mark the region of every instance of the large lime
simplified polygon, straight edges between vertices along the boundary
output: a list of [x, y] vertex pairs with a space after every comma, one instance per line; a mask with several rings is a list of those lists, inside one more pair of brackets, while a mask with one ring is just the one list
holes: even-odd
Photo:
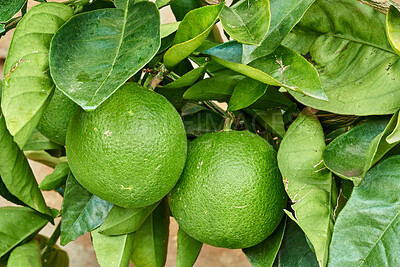
[[189, 147], [188, 157], [183, 174], [169, 196], [170, 207], [173, 215], [182, 229], [191, 236], [200, 241], [214, 246], [230, 248], [245, 248], [258, 244], [274, 231], [283, 216], [283, 209], [286, 204], [286, 196], [277, 163], [275, 151], [271, 145], [262, 138], [248, 131], [226, 131], [217, 133], [206, 134], [194, 140]]
[[66, 151], [71, 170], [77, 179], [87, 190], [105, 200], [122, 207], [141, 207], [149, 205], [161, 199], [173, 188], [182, 172], [185, 163], [187, 150], [187, 142], [184, 128], [181, 118], [175, 109], [163, 96], [146, 89], [135, 83], [127, 83], [95, 110], [91, 112], [86, 112], [81, 109], [76, 112], [72, 119], [68, 128], [66, 142]]

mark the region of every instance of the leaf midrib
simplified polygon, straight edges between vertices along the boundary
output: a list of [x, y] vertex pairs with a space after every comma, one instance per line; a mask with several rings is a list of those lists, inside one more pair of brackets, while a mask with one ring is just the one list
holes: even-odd
[[361, 259], [362, 261], [359, 266], [364, 266], [366, 264], [366, 260], [377, 245], [380, 240], [382, 239], [383, 235], [385, 235], [388, 229], [393, 223], [398, 216], [399, 216], [400, 212], [400, 209], [397, 213], [384, 230], [375, 243], [372, 247], [371, 249], [365, 257]]
[[325, 33], [317, 36], [329, 36], [334, 37], [340, 39], [347, 40], [347, 41], [356, 43], [368, 46], [373, 47], [377, 49], [381, 50], [385, 52], [393, 54], [397, 56], [397, 54], [392, 50], [386, 49], [386, 48], [375, 45], [368, 42], [363, 41], [355, 39], [348, 38], [342, 35], [335, 34], [331, 33]]
[[112, 71], [113, 72], [115, 64], [117, 60], [124, 37], [126, 28], [127, 26], [127, 17], [129, 6], [130, 0], [126, 0], [126, 5], [124, 11], [123, 28], [122, 26], [121, 36], [118, 45], [117, 50], [115, 54], [115, 56], [111, 65], [110, 70], [106, 77], [100, 85], [96, 90], [92, 97], [88, 103], [92, 102], [105, 83], [106, 83], [111, 76]]
[[236, 16], [240, 23], [242, 23], [243, 26], [247, 32], [250, 37], [251, 37], [252, 41], [257, 42], [257, 41], [250, 31], [246, 24], [241, 17], [236, 11], [234, 8], [230, 8], [233, 14]]

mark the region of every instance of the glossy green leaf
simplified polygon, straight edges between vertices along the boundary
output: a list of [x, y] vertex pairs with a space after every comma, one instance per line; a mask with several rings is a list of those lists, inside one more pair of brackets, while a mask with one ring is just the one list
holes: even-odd
[[63, 246], [79, 237], [80, 236], [94, 229], [103, 223], [108, 213], [114, 205], [93, 195], [83, 188], [76, 180], [74, 176], [70, 173], [67, 180], [62, 207], [62, 221], [60, 242]]
[[178, 21], [179, 22], [175, 22], [166, 24], [162, 24], [160, 30], [160, 34], [161, 38], [164, 38], [170, 35], [176, 31], [178, 29], [180, 22]]
[[156, 2], [155, 2], [157, 6], [157, 8], [161, 9], [161, 8], [170, 4], [171, 0], [156, 0]]
[[304, 233], [301, 229], [294, 221], [288, 220], [286, 226], [285, 232], [281, 247], [275, 261], [273, 267], [287, 267], [291, 266], [302, 267], [319, 267], [316, 257], [314, 253], [310, 248], [306, 240]]
[[21, 201], [30, 207], [42, 213], [50, 215], [50, 212], [47, 206], [28, 162], [23, 152], [19, 148], [6, 128], [6, 124], [4, 118], [0, 112], [0, 176], [7, 190]]
[[[248, 65], [230, 62], [218, 57], [211, 55], [212, 59], [221, 65], [242, 74], [266, 84], [285, 87], [291, 91], [295, 91], [324, 101], [328, 100], [321, 85], [318, 73], [314, 67], [305, 59], [301, 55], [290, 49], [280, 45], [274, 52], [267, 56], [258, 59], [252, 62]], [[205, 54], [212, 53], [212, 50], [216, 50], [216, 48], [212, 48], [212, 49], [205, 51]]]
[[135, 4], [135, 0], [126, 1], [123, 9], [101, 9], [76, 15], [57, 32], [52, 41], [50, 55], [50, 71], [56, 85], [61, 90], [75, 102], [86, 110], [93, 110], [104, 101], [132, 76], [151, 60], [160, 47], [160, 13], [153, 2], [140, 2]]
[[177, 236], [177, 252], [176, 267], [182, 267], [193, 266], [201, 250], [203, 243], [194, 239], [187, 234], [180, 228], [179, 228]]
[[[400, 78], [400, 62], [399, 57], [391, 48], [385, 33], [385, 16], [372, 8], [357, 1], [349, 0], [318, 0], [306, 13], [302, 19], [285, 40], [284, 44], [303, 54], [309, 52], [308, 57], [320, 74], [322, 85], [330, 101], [322, 101], [303, 96], [295, 92], [289, 91], [296, 99], [304, 105], [338, 114], [367, 115], [394, 114], [400, 107], [400, 92], [398, 88], [398, 82]], [[315, 17], [318, 17], [318, 23], [316, 23]]]
[[201, 1], [199, 0], [171, 0], [170, 5], [172, 10], [174, 14], [176, 19], [179, 21], [183, 20], [186, 14], [190, 11], [194, 9], [202, 7]]
[[[396, 125], [395, 125], [393, 130], [386, 138], [386, 142], [389, 144], [395, 143], [400, 141], [400, 116], [397, 115], [397, 120]], [[392, 121], [392, 123], [396, 123], [393, 121]], [[393, 120], [393, 118], [391, 119]]]
[[18, 145], [22, 148], [28, 139], [38, 123], [50, 99], [54, 86], [49, 71], [49, 58], [48, 56], [51, 39], [60, 26], [73, 15], [73, 10], [68, 6], [58, 3], [46, 3], [33, 7], [29, 11], [18, 24], [13, 36], [4, 65], [4, 74], [2, 100], [2, 110], [6, 121], [7, 127]]
[[0, 207], [0, 257], [1, 257], [12, 249], [19, 244], [35, 234], [41, 230], [48, 222], [45, 218], [35, 211], [27, 207]]
[[243, 45], [243, 56], [242, 61], [245, 65], [256, 59], [267, 55], [274, 51], [280, 44], [286, 36], [299, 21], [307, 10], [315, 0], [270, 0], [271, 20], [269, 30], [264, 40], [259, 46], [247, 45]]
[[22, 7], [27, 1], [28, 0], [0, 0], [0, 23], [9, 21]]
[[7, 265], [7, 266], [12, 267], [42, 267], [41, 261], [40, 246], [38, 241], [36, 240], [31, 240], [30, 242], [26, 243], [15, 248], [11, 253], [8, 260]]
[[34, 129], [34, 130], [29, 138], [24, 145], [22, 150], [26, 151], [33, 150], [46, 150], [59, 149], [63, 149], [63, 146], [62, 146], [51, 141], [42, 134], [36, 129]]
[[266, 129], [270, 131], [274, 134], [281, 138], [285, 135], [285, 125], [283, 119], [282, 110], [278, 108], [271, 108], [273, 109], [263, 110], [257, 109], [245, 110], [248, 114], [252, 115], [253, 120], [254, 122], [254, 120], [258, 122]]
[[390, 6], [386, 17], [386, 31], [388, 39], [389, 42], [394, 51], [400, 56], [400, 12], [396, 7], [392, 6]]
[[117, 235], [128, 234], [134, 232], [139, 229], [144, 222], [157, 206], [160, 203], [158, 202], [149, 206], [141, 208], [124, 208], [116, 206], [113, 207], [107, 216], [104, 222], [98, 230], [99, 233], [106, 235]]
[[253, 267], [264, 267], [273, 266], [273, 264], [277, 255], [282, 242], [286, 226], [286, 216], [271, 235], [267, 237], [264, 241], [257, 245], [249, 248], [243, 249], [243, 251]]
[[170, 83], [163, 87], [163, 88], [168, 89], [173, 89], [187, 87], [193, 85], [196, 81], [204, 76], [206, 70], [207, 64], [204, 64], [188, 72], [176, 80]]
[[330, 257], [329, 262], [330, 266], [398, 266], [400, 263], [400, 241], [399, 237], [400, 227], [400, 156], [397, 155], [386, 159], [369, 170], [360, 186], [354, 188], [353, 192], [346, 205], [339, 215], [334, 229], [330, 251]]
[[69, 175], [70, 170], [69, 166], [67, 162], [62, 162], [57, 165], [52, 173], [46, 176], [40, 184], [39, 188], [42, 190], [56, 190], [63, 185], [64, 185], [67, 179], [68, 173]]
[[111, 236], [103, 235], [99, 233], [98, 229], [91, 231], [92, 241], [98, 263], [103, 267], [129, 267], [130, 257], [132, 253], [133, 245], [133, 234], [128, 234], [115, 236]]
[[255, 45], [260, 45], [264, 38], [268, 32], [271, 18], [269, 0], [240, 0], [230, 7], [226, 6], [223, 9], [220, 15], [220, 20], [225, 31], [234, 39], [241, 43]]
[[378, 161], [391, 149], [399, 142], [396, 142], [391, 144], [387, 143], [386, 138], [393, 130], [397, 124], [398, 118], [398, 111], [389, 122], [389, 118], [380, 118], [372, 119], [354, 128], [332, 141], [326, 148], [323, 154], [324, 162], [327, 167], [338, 176], [347, 179], [352, 180], [356, 186], [359, 185], [368, 170]]
[[194, 101], [216, 100], [222, 102], [227, 102], [232, 94], [233, 91], [238, 82], [243, 79], [242, 75], [229, 76], [223, 75], [217, 75], [212, 77], [201, 80], [193, 85], [187, 90], [183, 96], [185, 99], [196, 100]]
[[164, 63], [168, 68], [172, 68], [188, 56], [200, 46], [207, 37], [216, 21], [225, 3], [222, 4], [210, 6], [206, 6], [193, 10], [186, 14], [184, 18], [180, 24], [175, 36], [174, 45], [164, 54]]
[[246, 77], [238, 83], [234, 89], [231, 97], [229, 101], [228, 110], [233, 111], [245, 108], [249, 106], [259, 99], [266, 92], [268, 85], [256, 80]]
[[337, 192], [332, 177], [332, 173], [324, 167], [322, 160], [322, 154], [325, 147], [325, 139], [323, 130], [321, 125], [311, 109], [305, 108], [289, 128], [283, 139], [278, 152], [278, 164], [285, 184], [285, 188], [289, 196], [293, 203], [292, 207], [294, 215], [287, 211], [288, 216], [300, 226], [311, 242], [315, 249], [317, 258], [320, 266], [325, 266], [328, 260], [328, 254], [333, 228], [333, 221], [335, 202], [337, 198]]
[[143, 224], [139, 230], [134, 233], [132, 260], [133, 264], [137, 267], [151, 266], [156, 267], [161, 267], [165, 264], [167, 253], [169, 230], [169, 208], [166, 200], [163, 200], [161, 203], [147, 219]]

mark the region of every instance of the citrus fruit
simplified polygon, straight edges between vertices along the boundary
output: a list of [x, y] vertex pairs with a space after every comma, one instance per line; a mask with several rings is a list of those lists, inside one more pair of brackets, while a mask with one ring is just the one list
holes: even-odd
[[141, 207], [149, 205], [161, 199], [171, 190], [178, 180], [184, 167], [187, 151], [187, 141], [183, 123], [176, 109], [162, 96], [135, 83], [126, 83], [94, 111], [86, 112], [80, 109], [75, 113], [68, 127], [66, 142], [66, 152], [70, 166], [72, 172], [81, 185], [90, 192], [105, 200], [122, 207]]
[[62, 145], [66, 144], [65, 143], [66, 134], [69, 122], [78, 107], [76, 104], [58, 89], [56, 88], [47, 108], [44, 112], [40, 121], [37, 127], [41, 133], [52, 141]]
[[286, 205], [287, 200], [277, 162], [275, 150], [266, 140], [248, 131], [222, 131], [224, 132], [206, 134], [196, 139], [190, 144], [187, 161], [182, 176], [169, 195], [170, 210], [180, 226], [187, 234], [200, 241], [217, 247], [234, 248], [244, 248], [254, 246], [262, 241], [271, 234], [278, 225], [283, 215], [283, 209]]

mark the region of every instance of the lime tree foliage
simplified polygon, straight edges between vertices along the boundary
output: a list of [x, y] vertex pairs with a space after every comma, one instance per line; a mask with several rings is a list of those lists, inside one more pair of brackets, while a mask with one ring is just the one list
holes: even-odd
[[[27, 11], [27, 0], [0, 0], [0, 35], [13, 34], [5, 62], [1, 91], [0, 138], [0, 194], [11, 206], [0, 207], [0, 266], [69, 266], [69, 257], [62, 247], [89, 231], [98, 262], [102, 267], [127, 266], [132, 262], [137, 267], [162, 267], [166, 262], [170, 223], [173, 216], [178, 224], [176, 265], [180, 267], [193, 266], [204, 244], [232, 249], [242, 249], [252, 266], [400, 266], [400, 11], [390, 2], [369, 6], [354, 0], [235, 0], [231, 3], [202, 0], [165, 0], [149, 1], [119, 0], [81, 0], [58, 3], [37, 2]], [[55, 171], [38, 184], [27, 159], [49, 165]], [[54, 190], [64, 197], [61, 210], [50, 208], [42, 194], [43, 190]], [[177, 21], [164, 24], [161, 9], [171, 9]], [[55, 224], [55, 232], [47, 238], [39, 232], [48, 224]]]

